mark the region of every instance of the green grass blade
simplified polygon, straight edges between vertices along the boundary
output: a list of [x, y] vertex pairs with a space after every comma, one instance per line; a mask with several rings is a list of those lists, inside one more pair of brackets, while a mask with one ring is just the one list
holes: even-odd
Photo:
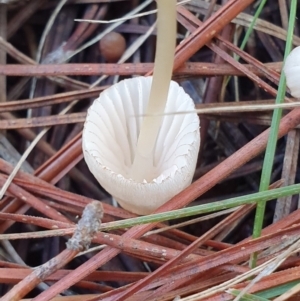
[[[267, 1], [268, 0], [262, 0], [254, 15], [249, 27], [248, 28], [247, 30], [240, 46], [240, 48], [242, 51], [245, 47], [251, 34], [253, 31], [254, 26], [257, 20], [260, 15], [262, 10], [264, 7]], [[226, 80], [226, 86], [227, 86], [231, 78], [231, 76], [228, 76]], [[240, 57], [241, 56], [235, 56], [236, 60], [239, 61]]]
[[[270, 301], [269, 299], [252, 294], [247, 294], [243, 295], [240, 299], [240, 301]], [[238, 296], [241, 291], [239, 290], [234, 289], [231, 289], [227, 290], [227, 292], [235, 296]]]
[[[251, 34], [253, 31], [254, 26], [259, 16], [267, 1], [268, 0], [262, 0], [259, 5], [259, 6], [256, 11], [250, 25], [247, 30], [244, 37], [240, 47], [240, 48], [242, 51], [245, 47]], [[239, 58], [238, 56], [238, 58], [237, 61]]]
[[279, 296], [283, 294], [294, 287], [295, 286], [300, 283], [299, 279], [291, 282], [277, 286], [261, 292], [257, 293], [257, 297], [258, 296], [266, 298], [273, 298]]
[[[264, 191], [267, 190], [270, 184], [270, 181], [274, 158], [277, 142], [278, 131], [280, 120], [282, 116], [282, 109], [274, 109], [271, 125], [271, 129], [264, 160], [262, 171], [260, 186], [260, 191]], [[284, 59], [285, 59], [290, 52], [292, 47], [292, 43], [295, 21], [296, 16], [297, 0], [292, 0], [291, 5], [289, 23]], [[263, 224], [266, 202], [260, 202], [257, 206], [254, 224], [253, 237], [256, 238], [260, 236]], [[285, 76], [282, 71], [279, 84], [278, 93], [276, 99], [276, 104], [283, 102], [286, 90]], [[250, 264], [252, 268], [256, 265], [256, 254], [253, 254], [252, 259]]]
[[171, 211], [162, 213], [155, 214], [133, 218], [102, 224], [100, 231], [106, 231], [116, 229], [131, 227], [137, 225], [155, 222], [167, 221], [168, 220], [213, 212], [253, 203], [257, 203], [264, 202], [281, 197], [300, 193], [300, 184], [295, 184], [288, 186], [266, 191], [259, 192], [248, 195], [238, 197], [212, 203], [195, 206]]

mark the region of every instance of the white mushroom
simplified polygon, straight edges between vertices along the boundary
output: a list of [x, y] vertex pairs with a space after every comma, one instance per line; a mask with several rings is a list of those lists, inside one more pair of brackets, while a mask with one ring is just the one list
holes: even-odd
[[286, 59], [283, 70], [286, 76], [286, 79], [287, 85], [290, 90], [292, 96], [296, 98], [300, 98], [300, 46], [298, 46], [290, 52]]
[[[200, 143], [199, 126], [199, 119], [196, 113], [191, 114], [169, 115], [164, 117], [154, 149], [154, 156], [150, 168], [140, 167], [146, 178], [142, 181], [131, 180], [131, 170], [136, 150], [138, 137], [143, 117], [134, 118], [145, 113], [148, 103], [152, 77], [138, 77], [133, 79], [124, 80], [104, 91], [89, 109], [83, 132], [83, 147], [85, 160], [90, 170], [99, 182], [119, 203], [123, 208], [138, 214], [149, 214], [185, 188], [191, 183], [195, 168]], [[193, 101], [176, 82], [172, 81], [170, 87], [165, 112], [190, 111], [194, 109]]]
[[[176, 82], [171, 81], [175, 47], [176, 31], [176, 15], [175, 0], [158, 0], [158, 33], [154, 72], [153, 77], [140, 77], [122, 81], [105, 90], [89, 109], [83, 132], [83, 147], [84, 157], [90, 170], [99, 182], [125, 209], [138, 214], [149, 214], [180, 192], [191, 183], [197, 159], [200, 144], [199, 119], [196, 113], [165, 115], [163, 113], [174, 112], [191, 111], [195, 110], [193, 101]], [[148, 115], [142, 119], [141, 115]]]

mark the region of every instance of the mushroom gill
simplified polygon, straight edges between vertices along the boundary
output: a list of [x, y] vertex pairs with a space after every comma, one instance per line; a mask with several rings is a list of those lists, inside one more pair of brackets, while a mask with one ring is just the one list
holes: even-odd
[[[138, 139], [143, 117], [140, 116], [146, 113], [152, 81], [152, 77], [139, 77], [131, 79], [124, 80], [104, 91], [89, 109], [83, 132], [83, 143], [84, 157], [90, 170], [99, 182], [119, 203], [123, 208], [138, 214], [149, 214], [185, 188], [191, 183], [195, 168], [200, 143], [199, 126], [199, 119], [196, 113], [165, 115], [162, 122], [154, 148], [153, 159], [147, 170], [143, 170], [144, 166], [140, 166], [146, 176], [143, 181], [136, 181], [130, 177]], [[193, 101], [176, 82], [171, 81], [166, 105], [165, 112], [188, 111], [195, 110]]]

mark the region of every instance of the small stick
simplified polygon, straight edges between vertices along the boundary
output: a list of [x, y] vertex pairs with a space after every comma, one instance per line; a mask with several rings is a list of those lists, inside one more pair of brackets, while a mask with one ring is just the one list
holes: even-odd
[[0, 300], [1, 301], [15, 301], [19, 300], [27, 294], [38, 284], [46, 279], [50, 275], [68, 263], [79, 253], [89, 248], [91, 241], [101, 225], [101, 219], [103, 216], [103, 211], [101, 203], [97, 201], [93, 201], [85, 207], [81, 218], [78, 223], [75, 231], [72, 237], [66, 244], [67, 248], [58, 255], [34, 270], [26, 277], [16, 285], [5, 295]]

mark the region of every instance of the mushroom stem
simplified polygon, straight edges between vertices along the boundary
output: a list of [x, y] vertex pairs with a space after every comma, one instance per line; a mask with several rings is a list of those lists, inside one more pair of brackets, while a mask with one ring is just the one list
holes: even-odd
[[153, 179], [145, 176], [147, 170], [153, 166], [154, 158], [154, 151], [157, 138], [160, 129], [167, 100], [172, 73], [175, 50], [176, 32], [176, 0], [157, 0], [158, 11], [157, 22], [157, 37], [155, 61], [152, 84], [150, 94], [148, 106], [145, 114], [149, 116], [144, 118], [141, 127], [132, 167], [131, 168], [131, 178], [137, 181], [141, 181], [145, 180], [148, 182]]

